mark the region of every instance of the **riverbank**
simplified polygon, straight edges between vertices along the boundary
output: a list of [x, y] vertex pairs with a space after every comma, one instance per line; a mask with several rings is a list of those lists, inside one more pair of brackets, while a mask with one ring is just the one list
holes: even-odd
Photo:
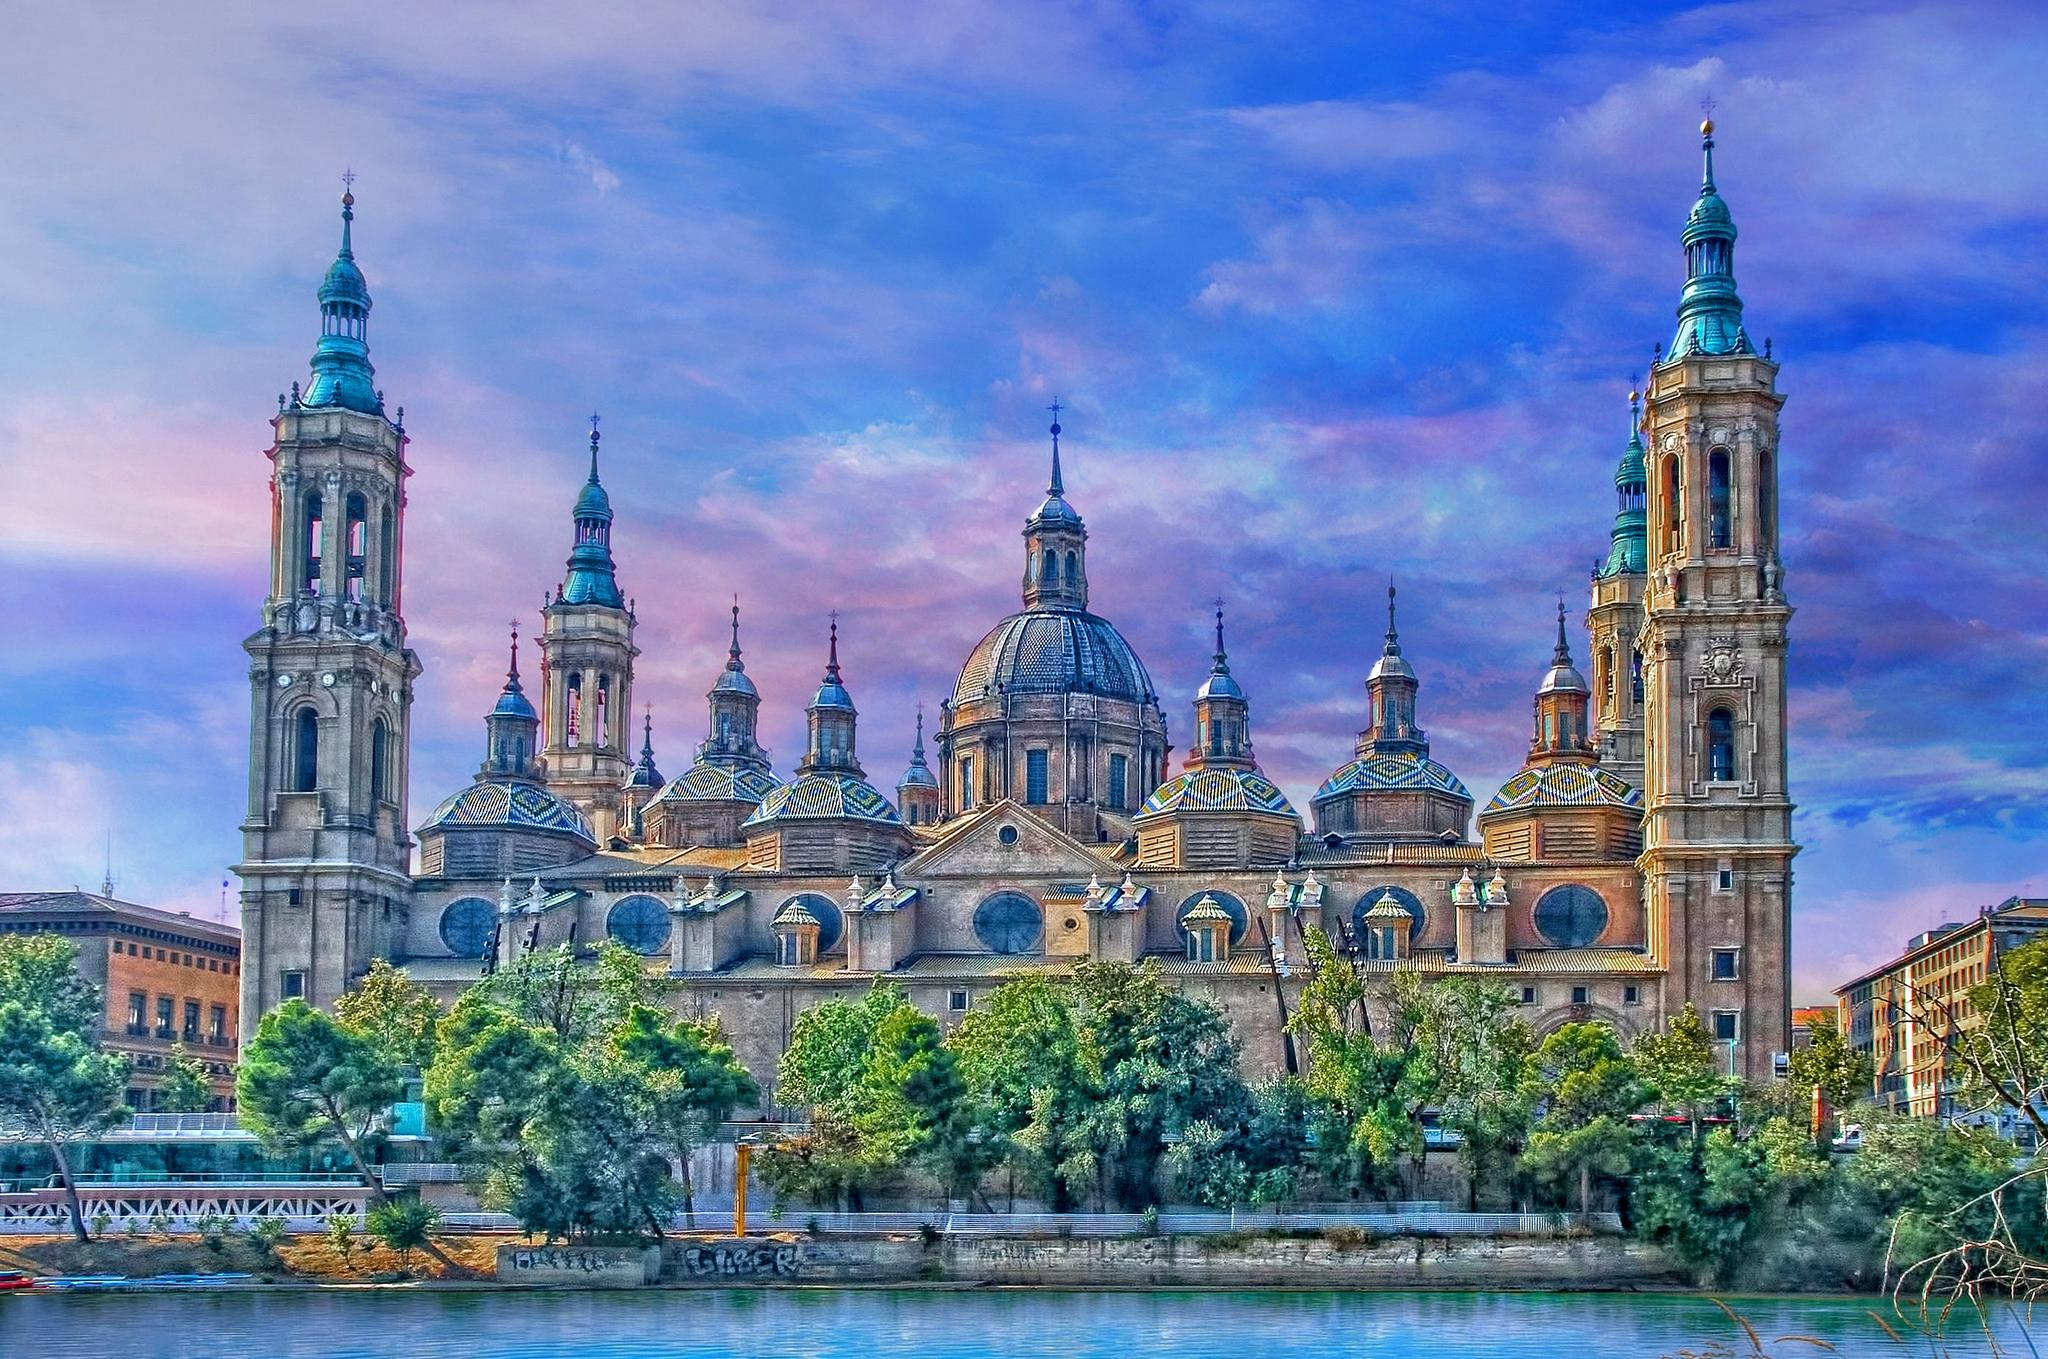
[[457, 1267], [452, 1271], [420, 1250], [403, 1259], [385, 1247], [358, 1240], [346, 1254], [324, 1237], [298, 1236], [267, 1247], [243, 1235], [212, 1243], [195, 1236], [115, 1237], [82, 1244], [65, 1237], [0, 1239], [0, 1267], [38, 1275], [119, 1275], [142, 1283], [153, 1276], [238, 1272], [252, 1285], [316, 1287], [422, 1283], [535, 1288], [742, 1287], [817, 1284], [941, 1284], [957, 1286], [1124, 1288], [1177, 1287], [1389, 1289], [1602, 1290], [1688, 1287], [1690, 1282], [1659, 1249], [1621, 1237], [1529, 1238], [1379, 1236], [1336, 1228], [1323, 1232], [1238, 1232], [1197, 1236], [1061, 1237], [955, 1237], [929, 1233], [838, 1238], [786, 1231], [738, 1238], [710, 1235], [674, 1236], [657, 1246], [539, 1245], [504, 1234], [444, 1234], [434, 1242]]

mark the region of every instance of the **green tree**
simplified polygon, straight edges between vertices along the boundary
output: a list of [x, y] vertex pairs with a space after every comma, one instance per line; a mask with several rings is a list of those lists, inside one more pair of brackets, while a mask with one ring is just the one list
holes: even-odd
[[963, 1017], [946, 1039], [970, 1099], [983, 1114], [984, 1145], [994, 1164], [1008, 1165], [1013, 1185], [1019, 1173], [1035, 1195], [1056, 1207], [1066, 1207], [1064, 1183], [1036, 1146], [1016, 1139], [1037, 1117], [1049, 1125], [1037, 1128], [1030, 1142], [1062, 1143], [1061, 1122], [1078, 1115], [1080, 1054], [1069, 992], [1059, 980], [1041, 975], [1028, 975], [1004, 983]]
[[[1794, 1049], [1789, 1058], [1789, 1083], [1810, 1099], [1817, 1093], [1830, 1109], [1838, 1113], [1871, 1095], [1874, 1069], [1871, 1054], [1853, 1049], [1831, 1018], [1823, 1018], [1812, 1024], [1808, 1046]], [[1813, 1133], [1824, 1141], [1828, 1140], [1828, 1129], [1816, 1128]]]
[[154, 1106], [158, 1111], [180, 1113], [205, 1111], [212, 1102], [213, 1092], [211, 1080], [203, 1063], [189, 1054], [181, 1042], [174, 1044], [166, 1059], [154, 1090]]
[[344, 1153], [376, 1203], [386, 1199], [372, 1164], [392, 1104], [404, 1095], [403, 1071], [379, 1046], [296, 997], [263, 1018], [252, 1041], [242, 1050], [237, 1077], [237, 1101], [242, 1123], [273, 1151], [333, 1144]]
[[[1420, 1147], [1423, 1114], [1433, 1109], [1442, 1125], [1460, 1135], [1460, 1153], [1475, 1201], [1483, 1181], [1506, 1174], [1527, 1131], [1530, 1110], [1520, 1095], [1523, 1071], [1535, 1042], [1519, 1011], [1519, 997], [1503, 984], [1464, 976], [1430, 982], [1420, 972], [1403, 968], [1390, 979], [1389, 1000], [1394, 1022], [1390, 1042], [1404, 1052], [1399, 1089], [1415, 1132], [1410, 1145]], [[1419, 1153], [1411, 1152], [1418, 1177], [1422, 1166]]]
[[1402, 1157], [1413, 1160], [1422, 1147], [1420, 1124], [1402, 1095], [1409, 1054], [1403, 1047], [1377, 1042], [1370, 1029], [1363, 981], [1320, 928], [1309, 924], [1303, 938], [1307, 977], [1287, 1028], [1303, 1041], [1308, 1065], [1303, 1085], [1312, 1102], [1309, 1120], [1315, 1139], [1310, 1161], [1317, 1173], [1341, 1192], [1387, 1195], [1398, 1191]]
[[409, 1270], [411, 1251], [424, 1248], [447, 1264], [446, 1258], [434, 1250], [430, 1233], [439, 1221], [439, 1212], [434, 1207], [415, 1198], [384, 1202], [370, 1211], [364, 1221], [368, 1232], [383, 1244], [399, 1254], [401, 1271]]
[[69, 1157], [70, 1146], [99, 1134], [129, 1113], [122, 1100], [130, 1068], [124, 1058], [100, 1051], [96, 1043], [100, 1012], [98, 989], [77, 974], [73, 946], [55, 936], [0, 936], [0, 1124], [15, 1126], [46, 1146], [63, 1184], [74, 1238], [81, 1242], [90, 1239]]
[[344, 1027], [372, 1042], [390, 1062], [422, 1072], [431, 1064], [436, 1031], [444, 1012], [439, 1002], [403, 970], [377, 958], [355, 987], [336, 1001], [334, 1018]]
[[1649, 1094], [1610, 1026], [1598, 1023], [1566, 1023], [1547, 1036], [1531, 1056], [1522, 1074], [1520, 1094], [1529, 1107], [1539, 1111], [1539, 1123], [1529, 1137], [1520, 1168], [1536, 1182], [1556, 1187], [1575, 1181], [1580, 1214], [1590, 1214], [1592, 1187], [1596, 1178], [1621, 1179], [1630, 1172], [1634, 1138], [1627, 1118], [1642, 1105]]
[[861, 1079], [875, 1036], [885, 1018], [909, 1006], [905, 994], [894, 983], [879, 982], [859, 997], [834, 997], [799, 1013], [792, 1027], [790, 1041], [778, 1065], [777, 1102], [787, 1107], [836, 1107]]
[[717, 1018], [677, 1020], [651, 1006], [633, 1005], [614, 1030], [610, 1042], [619, 1060], [631, 1070], [637, 1100], [645, 1102], [647, 1121], [656, 1142], [680, 1165], [684, 1214], [694, 1219], [694, 1194], [690, 1168], [693, 1151], [710, 1140], [739, 1107], [751, 1105], [760, 1097], [756, 1082], [739, 1061]]
[[1995, 969], [1967, 993], [1967, 1009], [1909, 994], [1906, 1007], [1945, 1037], [1953, 1037], [1951, 1072], [1959, 1081], [1958, 1098], [1977, 1107], [2001, 1107], [2026, 1120], [2041, 1140], [2048, 1142], [2048, 1037], [2048, 939], [2038, 939], [1999, 955]]
[[1700, 1140], [1703, 1117], [1716, 1100], [1726, 1093], [1730, 1083], [1720, 1072], [1720, 1055], [1694, 1005], [1689, 1001], [1661, 1032], [1646, 1033], [1637, 1039], [1632, 1052], [1635, 1065], [1662, 1107], [1686, 1114], [1694, 1143]]

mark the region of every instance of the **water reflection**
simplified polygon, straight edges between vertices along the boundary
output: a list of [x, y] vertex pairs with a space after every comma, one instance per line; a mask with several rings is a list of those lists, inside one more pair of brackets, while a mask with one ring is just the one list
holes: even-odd
[[[1161, 1354], [1202, 1359], [1331, 1359], [1349, 1355], [1569, 1359], [1653, 1356], [1721, 1341], [1747, 1352], [1727, 1318], [1707, 1300], [1691, 1296], [1610, 1294], [1047, 1292], [1020, 1290], [784, 1289], [590, 1293], [402, 1292], [0, 1297], [0, 1355], [150, 1359], [227, 1356], [303, 1359], [405, 1355], [410, 1359], [637, 1359], [641, 1356], [805, 1356], [809, 1359], [936, 1359], [987, 1355], [1122, 1359]], [[1870, 1302], [1851, 1299], [1751, 1299], [1737, 1305], [1766, 1338], [1795, 1332], [1826, 1340], [1843, 1356], [1922, 1356], [1927, 1346], [1897, 1346], [1869, 1319]], [[1947, 1352], [1966, 1357], [1992, 1353], [1981, 1332], [1962, 1327]], [[2026, 1348], [2017, 1322], [2008, 1317], [2000, 1325], [2002, 1341]]]

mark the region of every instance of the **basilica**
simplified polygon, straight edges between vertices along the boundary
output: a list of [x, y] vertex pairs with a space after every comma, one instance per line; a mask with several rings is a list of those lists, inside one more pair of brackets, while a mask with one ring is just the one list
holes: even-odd
[[[1302, 980], [1305, 927], [1327, 931], [1362, 975], [1484, 976], [1512, 989], [1536, 1031], [1595, 1017], [1633, 1035], [1694, 1003], [1735, 1072], [1767, 1079], [1786, 1052], [1791, 831], [1786, 769], [1785, 599], [1776, 532], [1777, 364], [1747, 333], [1733, 273], [1734, 221], [1714, 182], [1712, 124], [1704, 125], [1704, 180], [1682, 230], [1685, 271], [1675, 335], [1631, 405], [1607, 556], [1593, 574], [1587, 635], [1574, 640], [1561, 605], [1548, 666], [1531, 665], [1532, 717], [1525, 767], [1482, 804], [1431, 752], [1421, 701], [1429, 658], [1404, 653], [1394, 590], [1354, 647], [1368, 657], [1356, 740], [1302, 809], [1259, 769], [1248, 677], [1232, 672], [1220, 611], [1209, 673], [1158, 683], [1112, 621], [1117, 575], [1140, 567], [1090, 536], [1063, 472], [1056, 411], [1046, 492], [1021, 525], [1021, 599], [964, 658], [953, 691], [893, 782], [872, 777], [858, 749], [859, 713], [832, 628], [823, 641], [801, 757], [778, 770], [757, 737], [763, 695], [747, 671], [739, 606], [689, 767], [664, 774], [633, 706], [637, 616], [618, 579], [595, 423], [566, 564], [526, 654], [513, 634], [501, 692], [483, 696], [482, 760], [472, 780], [417, 817], [408, 806], [410, 716], [422, 666], [405, 639], [402, 538], [411, 436], [375, 386], [366, 335], [372, 300], [352, 250], [353, 197], [343, 196], [341, 249], [318, 289], [322, 325], [309, 384], [280, 399], [273, 421], [270, 589], [247, 649], [253, 707], [242, 877], [244, 1029], [288, 997], [328, 1006], [381, 957], [447, 996], [532, 949], [615, 941], [673, 980], [679, 1008], [720, 1014], [771, 1104], [776, 1061], [801, 1010], [888, 979], [944, 1023], [972, 1009], [1008, 978], [1094, 959], [1145, 961], [1230, 1014], [1249, 1067], [1274, 1071], [1284, 1062], [1280, 1025]], [[1170, 715], [1191, 705], [1188, 745], [1176, 762]]]

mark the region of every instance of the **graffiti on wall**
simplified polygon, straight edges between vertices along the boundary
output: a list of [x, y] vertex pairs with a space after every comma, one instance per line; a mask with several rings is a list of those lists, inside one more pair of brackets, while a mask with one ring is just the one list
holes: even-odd
[[690, 1278], [741, 1277], [790, 1278], [799, 1274], [801, 1264], [799, 1248], [795, 1245], [763, 1243], [759, 1244], [715, 1244], [682, 1246], [676, 1252], [675, 1257], [682, 1276]]

